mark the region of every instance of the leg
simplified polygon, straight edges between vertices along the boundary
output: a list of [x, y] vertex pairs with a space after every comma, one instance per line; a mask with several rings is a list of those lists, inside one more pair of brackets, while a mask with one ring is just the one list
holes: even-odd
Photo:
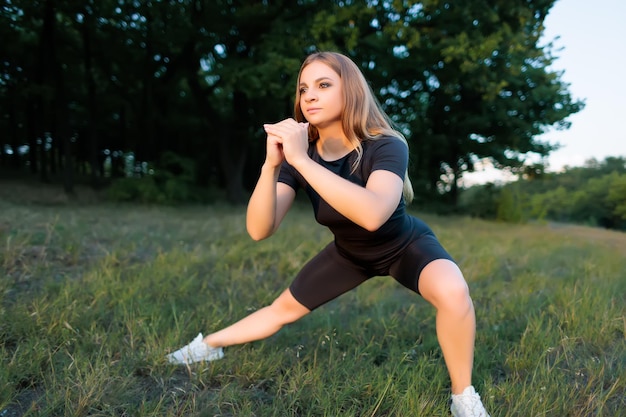
[[448, 260], [441, 259], [430, 262], [421, 272], [418, 284], [421, 295], [437, 309], [436, 318], [436, 326], [438, 338], [451, 381], [453, 394], [461, 394], [466, 387], [471, 386], [471, 381], [474, 351], [475, 329], [475, 317], [473, 304], [469, 294], [469, 290], [462, 274], [457, 265]]
[[[420, 294], [437, 309], [436, 326], [438, 339], [450, 377], [452, 395], [451, 412], [454, 417], [489, 417], [478, 394], [471, 385], [475, 336], [475, 320], [474, 309], [467, 284], [461, 272], [455, 263], [450, 260], [440, 258], [427, 263], [420, 272], [417, 284]], [[418, 252], [417, 256], [406, 257], [394, 266], [395, 276], [401, 283], [409, 288], [415, 289], [415, 285], [411, 285], [410, 274], [406, 274], [414, 258], [418, 260], [414, 267], [418, 272], [422, 264], [419, 261], [420, 257]], [[415, 248], [428, 251], [429, 245], [423, 243]], [[445, 252], [439, 252], [439, 256], [447, 256]], [[436, 248], [432, 244], [430, 249]]]
[[249, 342], [266, 338], [276, 333], [285, 325], [299, 319], [326, 302], [355, 287], [368, 278], [359, 266], [354, 264], [343, 258], [338, 254], [334, 244], [329, 244], [323, 251], [306, 264], [294, 280], [290, 288], [286, 290], [270, 305], [259, 310], [223, 329], [203, 337], [201, 333], [189, 344], [167, 356], [168, 361], [173, 364], [181, 364], [188, 365], [196, 362], [217, 360], [223, 357], [222, 347]]
[[335, 245], [331, 243], [305, 265], [295, 278], [290, 288], [284, 291], [272, 304], [253, 313], [243, 319], [224, 329], [211, 334], [204, 338], [205, 343], [213, 347], [223, 347], [262, 339], [274, 334], [287, 324], [296, 321], [314, 309], [362, 283], [367, 277], [360, 267], [341, 257], [337, 252]]
[[167, 355], [166, 359], [172, 364], [183, 365], [189, 365], [196, 362], [218, 360], [224, 356], [222, 347], [248, 342], [265, 338], [275, 333], [286, 324], [293, 322], [309, 313], [309, 309], [305, 307], [294, 298], [288, 288], [270, 305], [255, 312], [226, 328], [205, 337], [200, 333], [192, 342], [178, 350]]
[[270, 305], [263, 308], [251, 314], [237, 322], [221, 330], [206, 336], [203, 341], [207, 344], [213, 347], [224, 347], [264, 339], [276, 333], [285, 325], [296, 321], [310, 312], [310, 310], [297, 301], [293, 296], [288, 288]]

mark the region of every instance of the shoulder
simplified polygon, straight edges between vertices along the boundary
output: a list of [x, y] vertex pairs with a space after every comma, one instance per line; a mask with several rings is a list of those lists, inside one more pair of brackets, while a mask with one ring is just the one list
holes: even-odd
[[406, 142], [400, 138], [395, 136], [381, 136], [376, 138], [367, 140], [361, 143], [365, 146], [372, 147], [374, 148], [384, 146], [398, 146], [407, 147]]
[[394, 172], [403, 179], [408, 165], [408, 148], [405, 142], [399, 138], [391, 136], [385, 136], [379, 138], [366, 141], [362, 143], [363, 148], [362, 165], [364, 172], [370, 173], [377, 170], [385, 170]]
[[386, 153], [396, 154], [401, 156], [408, 155], [408, 146], [402, 139], [392, 136], [384, 136], [382, 137], [365, 141], [362, 144], [364, 155], [373, 156], [381, 153], [385, 154]]

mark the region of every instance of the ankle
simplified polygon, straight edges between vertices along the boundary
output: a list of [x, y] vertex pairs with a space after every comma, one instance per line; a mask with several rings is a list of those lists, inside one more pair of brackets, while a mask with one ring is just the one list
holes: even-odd
[[466, 396], [470, 395], [468, 396], [478, 395], [478, 394], [473, 386], [474, 385], [468, 385], [460, 392], [452, 392], [452, 400], [456, 400], [454, 399], [459, 398]]
[[470, 384], [463, 384], [461, 385], [454, 385], [451, 387], [451, 391], [452, 395], [462, 395], [465, 391], [467, 389], [471, 387], [474, 387]]
[[223, 347], [218, 344], [214, 342], [216, 341], [211, 342], [211, 335], [207, 335], [209, 336], [204, 337], [202, 341], [205, 344], [210, 348], [212, 349], [216, 349], [221, 347]]

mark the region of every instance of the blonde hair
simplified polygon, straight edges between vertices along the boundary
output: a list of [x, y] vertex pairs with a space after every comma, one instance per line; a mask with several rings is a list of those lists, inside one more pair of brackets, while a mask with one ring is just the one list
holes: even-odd
[[[363, 155], [362, 141], [375, 140], [385, 136], [389, 136], [397, 138], [404, 142], [408, 147], [407, 141], [403, 134], [392, 127], [392, 122], [382, 109], [371, 88], [357, 65], [349, 57], [333, 52], [318, 52], [310, 55], [306, 58], [301, 66], [297, 79], [299, 84], [302, 71], [305, 67], [313, 62], [322, 62], [331, 68], [340, 76], [343, 86], [342, 92], [344, 101], [344, 106], [342, 118], [342, 128], [348, 139], [357, 152], [357, 157], [353, 167], [353, 171], [357, 169]], [[406, 170], [404, 177], [403, 194], [407, 204], [411, 202], [414, 195], [412, 185]], [[294, 111], [295, 119], [299, 122], [306, 121], [300, 105], [300, 89], [296, 87], [296, 93]], [[309, 129], [309, 137], [312, 142], [319, 138], [319, 133], [315, 127], [310, 124]]]

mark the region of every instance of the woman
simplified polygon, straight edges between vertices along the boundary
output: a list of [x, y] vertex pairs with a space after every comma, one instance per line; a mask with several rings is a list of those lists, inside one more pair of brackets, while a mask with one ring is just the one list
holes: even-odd
[[254, 240], [266, 239], [276, 231], [293, 202], [298, 188], [302, 188], [309, 196], [318, 222], [329, 227], [336, 239], [304, 266], [292, 283], [272, 304], [257, 311], [230, 326], [204, 337], [200, 333], [194, 341], [168, 356], [170, 363], [183, 364], [220, 359], [223, 355], [222, 347], [263, 339], [372, 277], [390, 275], [403, 285], [419, 294], [436, 308], [437, 335], [451, 379], [452, 400], [451, 411], [454, 416], [489, 416], [471, 384], [475, 331], [475, 314], [468, 287], [460, 270], [426, 224], [405, 212], [405, 203], [412, 199], [412, 189], [407, 174], [408, 150], [405, 138], [392, 128], [390, 121], [381, 109], [360, 70], [348, 57], [337, 53], [321, 52], [310, 55], [301, 66], [295, 100], [295, 118], [264, 126], [267, 136], [266, 158], [248, 206], [246, 218], [247, 230]]

